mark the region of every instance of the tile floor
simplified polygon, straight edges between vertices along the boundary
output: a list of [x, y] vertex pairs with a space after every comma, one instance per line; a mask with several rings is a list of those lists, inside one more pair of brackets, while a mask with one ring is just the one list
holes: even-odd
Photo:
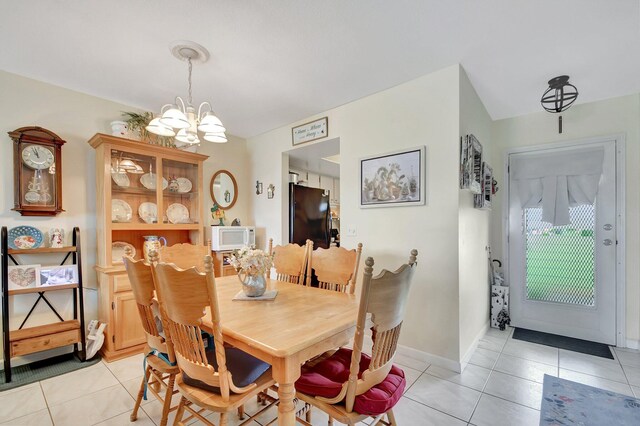
[[[511, 330], [503, 332], [491, 329], [481, 341], [468, 366], [461, 375], [439, 367], [399, 358], [398, 362], [405, 371], [408, 383], [404, 396], [394, 409], [399, 425], [492, 425], [538, 425], [543, 375], [548, 374], [629, 395], [640, 397], [640, 350], [614, 349], [615, 360], [609, 360], [511, 339]], [[0, 425], [96, 425], [107, 426], [130, 425], [129, 416], [140, 381], [143, 357], [139, 355], [111, 363], [101, 363], [72, 373], [0, 393]], [[144, 401], [134, 426], [151, 426], [158, 425], [162, 405], [151, 396], [148, 401]], [[261, 426], [276, 416], [272, 409], [258, 418], [251, 426]], [[313, 425], [326, 425], [326, 416], [314, 410]], [[254, 413], [260, 408], [253, 402], [246, 407], [247, 413]], [[217, 424], [217, 415], [210, 416]], [[230, 425], [238, 423], [234, 418]]]

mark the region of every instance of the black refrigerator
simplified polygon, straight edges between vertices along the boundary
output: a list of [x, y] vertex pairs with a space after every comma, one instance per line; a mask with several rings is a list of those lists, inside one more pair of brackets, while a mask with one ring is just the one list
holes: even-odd
[[330, 243], [331, 215], [330, 217], [329, 195], [322, 189], [306, 187], [290, 183], [289, 186], [289, 242], [298, 244], [303, 246], [308, 238], [314, 242], [314, 249], [318, 247], [325, 248], [329, 248]]

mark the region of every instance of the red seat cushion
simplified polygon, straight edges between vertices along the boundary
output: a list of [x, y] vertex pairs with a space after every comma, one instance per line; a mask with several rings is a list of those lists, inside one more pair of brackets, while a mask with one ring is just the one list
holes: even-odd
[[[308, 395], [332, 398], [339, 394], [343, 384], [348, 380], [352, 349], [341, 348], [335, 354], [312, 367], [303, 367], [302, 373], [295, 385], [297, 390]], [[355, 398], [354, 411], [361, 414], [375, 416], [386, 412], [394, 406], [401, 397], [406, 385], [404, 372], [394, 364], [385, 380]], [[368, 368], [371, 360], [367, 354], [361, 354], [358, 378]]]

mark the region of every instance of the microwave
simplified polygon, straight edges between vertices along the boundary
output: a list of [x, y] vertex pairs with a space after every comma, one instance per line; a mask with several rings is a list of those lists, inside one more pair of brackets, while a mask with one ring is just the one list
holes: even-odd
[[211, 249], [214, 251], [226, 251], [239, 249], [245, 246], [251, 246], [255, 245], [255, 227], [249, 226], [211, 226]]

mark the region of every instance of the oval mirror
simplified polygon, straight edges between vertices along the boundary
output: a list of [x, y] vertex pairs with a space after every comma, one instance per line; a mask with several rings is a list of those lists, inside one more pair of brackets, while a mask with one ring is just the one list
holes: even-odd
[[228, 209], [232, 207], [237, 200], [238, 190], [236, 181], [233, 175], [228, 170], [218, 170], [212, 177], [210, 184], [210, 191], [213, 202], [219, 205], [223, 209]]

